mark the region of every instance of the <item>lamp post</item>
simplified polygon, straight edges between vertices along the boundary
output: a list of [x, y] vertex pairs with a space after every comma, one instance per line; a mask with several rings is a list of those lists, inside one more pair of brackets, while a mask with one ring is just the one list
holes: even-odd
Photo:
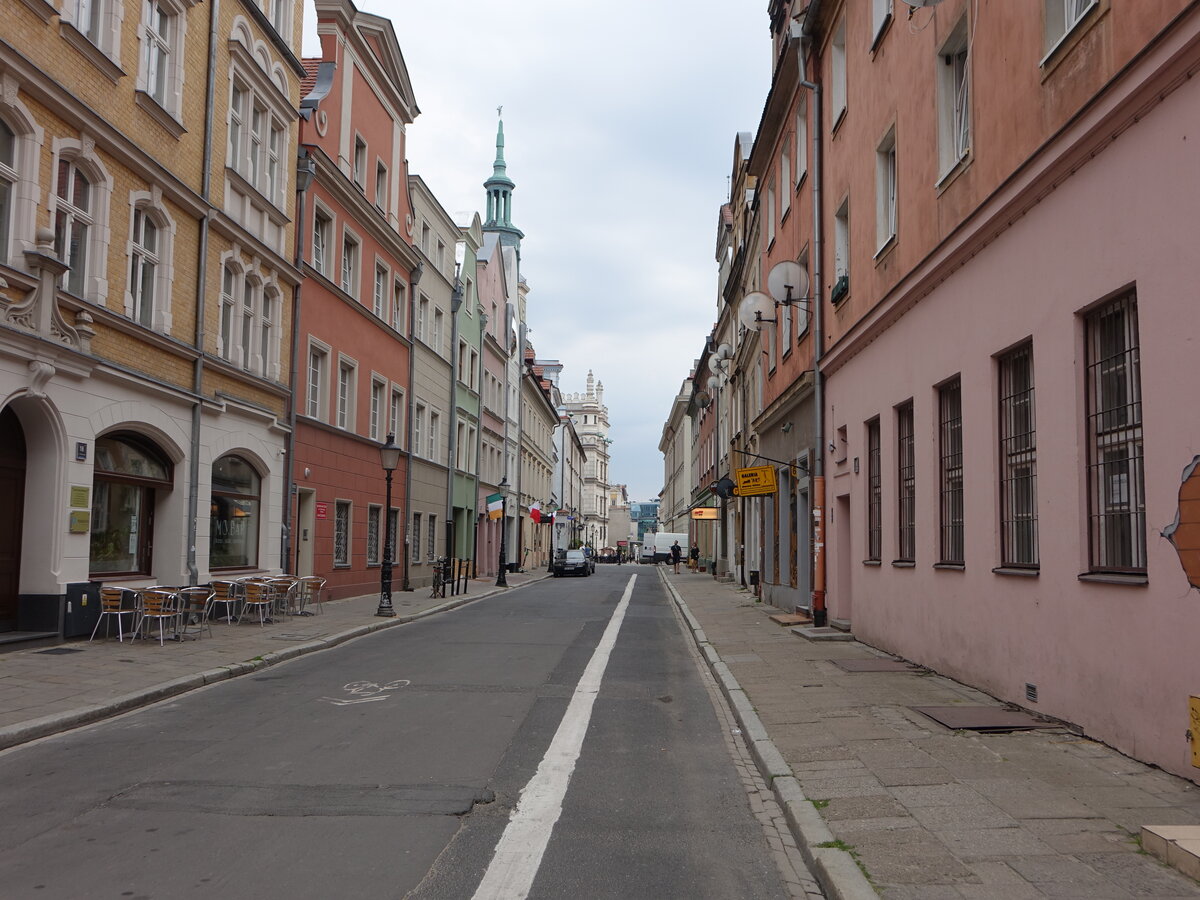
[[401, 449], [394, 441], [395, 433], [388, 433], [386, 442], [380, 449], [381, 465], [385, 472], [386, 486], [385, 493], [384, 524], [385, 538], [383, 559], [381, 565], [381, 583], [380, 600], [376, 615], [383, 617], [396, 617], [392, 602], [392, 582], [393, 549], [391, 527], [391, 493], [393, 472], [398, 465]]
[[500, 537], [498, 574], [496, 582], [496, 587], [507, 587], [506, 572], [506, 507], [508, 482], [506, 477], [503, 476], [498, 488], [502, 496], [501, 532]]

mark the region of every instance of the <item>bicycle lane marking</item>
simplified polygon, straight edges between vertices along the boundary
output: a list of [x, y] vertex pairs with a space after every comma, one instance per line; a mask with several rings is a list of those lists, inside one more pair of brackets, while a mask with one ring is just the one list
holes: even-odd
[[605, 671], [628, 607], [637, 574], [630, 577], [624, 592], [576, 688], [558, 729], [536, 772], [521, 792], [521, 797], [497, 846], [493, 858], [474, 895], [472, 900], [521, 900], [528, 895], [555, 825], [562, 812], [562, 804], [578, 759]]

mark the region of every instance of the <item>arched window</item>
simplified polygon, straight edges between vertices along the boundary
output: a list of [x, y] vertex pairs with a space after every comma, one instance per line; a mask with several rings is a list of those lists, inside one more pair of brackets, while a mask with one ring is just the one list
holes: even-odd
[[155, 289], [160, 267], [159, 228], [152, 217], [143, 208], [135, 208], [133, 216], [133, 224], [130, 278], [129, 287], [133, 302], [132, 317], [143, 326], [150, 328], [154, 325]]
[[87, 176], [75, 162], [65, 158], [59, 160], [56, 190], [58, 200], [55, 213], [55, 250], [61, 260], [68, 264], [69, 269], [64, 275], [64, 287], [70, 292], [78, 296], [84, 296], [87, 271], [87, 247], [93, 222], [91, 198], [92, 186]]
[[171, 463], [151, 441], [133, 433], [115, 433], [96, 439], [89, 568], [93, 576], [128, 574], [150, 574], [156, 492], [171, 490], [173, 483]]
[[260, 476], [247, 460], [237, 455], [225, 455], [213, 464], [212, 481], [210, 543], [210, 569], [257, 567], [261, 483]]

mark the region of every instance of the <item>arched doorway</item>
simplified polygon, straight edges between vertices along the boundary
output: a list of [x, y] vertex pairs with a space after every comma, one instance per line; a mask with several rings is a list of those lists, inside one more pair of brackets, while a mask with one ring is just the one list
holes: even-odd
[[25, 491], [26, 449], [24, 432], [16, 415], [10, 407], [0, 411], [0, 510], [5, 511], [0, 517], [0, 632], [16, 631], [18, 615], [23, 514], [23, 503]]

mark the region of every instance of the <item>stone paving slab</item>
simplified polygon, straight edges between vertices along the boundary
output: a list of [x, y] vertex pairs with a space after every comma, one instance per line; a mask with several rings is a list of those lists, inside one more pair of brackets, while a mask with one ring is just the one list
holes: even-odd
[[849, 848], [880, 896], [892, 900], [1037, 900], [1048, 897], [1200, 899], [1200, 884], [1141, 851], [1137, 838], [1143, 824], [1200, 825], [1200, 786], [1145, 765], [1065, 728], [1003, 734], [956, 733], [908, 709], [912, 706], [1003, 705], [983, 692], [934, 673], [845, 672], [832, 659], [877, 659], [887, 654], [857, 642], [778, 641], [781, 630], [768, 619], [782, 611], [755, 601], [753, 594], [702, 574], [662, 574], [703, 634], [704, 655], [726, 673], [724, 688], [740, 690], [794, 777], [775, 780], [792, 783], [839, 848]]

